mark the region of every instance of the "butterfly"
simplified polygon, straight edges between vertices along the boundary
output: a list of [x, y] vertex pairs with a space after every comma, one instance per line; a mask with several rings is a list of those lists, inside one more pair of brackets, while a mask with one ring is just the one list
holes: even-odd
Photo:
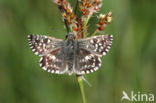
[[82, 39], [75, 39], [75, 35], [74, 34], [70, 32], [68, 35], [66, 40], [60, 39], [55, 38], [53, 37], [42, 35], [31, 35], [33, 34], [28, 35], [28, 39], [29, 45], [32, 50], [36, 55], [41, 57], [40, 60], [40, 67], [42, 67], [45, 71], [53, 73], [58, 74], [68, 73], [70, 75], [74, 73], [78, 75], [88, 74], [97, 70], [101, 67], [102, 63], [100, 57], [104, 56], [109, 50], [111, 48], [113, 37], [112, 35], [102, 35], [90, 37]]

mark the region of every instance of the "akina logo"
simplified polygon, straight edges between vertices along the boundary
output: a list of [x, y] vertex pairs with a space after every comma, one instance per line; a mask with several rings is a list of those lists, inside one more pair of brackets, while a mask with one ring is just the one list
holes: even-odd
[[144, 102], [142, 101], [146, 102], [144, 101], [149, 102], [153, 102], [154, 100], [154, 94], [151, 93], [149, 94], [142, 93], [139, 91], [135, 93], [136, 92], [132, 91], [131, 92], [129, 96], [125, 91], [122, 91], [123, 97], [122, 95], [121, 101], [128, 100], [129, 101], [138, 102], [136, 101]]

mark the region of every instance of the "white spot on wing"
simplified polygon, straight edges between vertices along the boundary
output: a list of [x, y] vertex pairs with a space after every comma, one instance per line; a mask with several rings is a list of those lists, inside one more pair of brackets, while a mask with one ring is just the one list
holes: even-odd
[[40, 63], [43, 59], [43, 58], [42, 56], [40, 59]]
[[85, 59], [88, 60], [89, 58], [89, 56], [86, 56]]
[[54, 46], [56, 45], [52, 45], [52, 48], [56, 47]]
[[42, 52], [42, 49], [39, 49], [40, 52]]
[[99, 53], [100, 52], [103, 50], [99, 49]]
[[97, 50], [97, 48], [93, 50], [96, 52]]
[[57, 67], [54, 63], [54, 68], [58, 68]]
[[91, 38], [90, 43], [94, 43], [94, 42]]
[[51, 73], [54, 73], [54, 70], [51, 70]]
[[98, 48], [98, 44], [96, 44], [95, 47]]
[[94, 69], [95, 71], [98, 70], [98, 67], [95, 67]]
[[92, 66], [95, 67], [95, 63], [94, 62]]
[[51, 57], [53, 60], [57, 58], [55, 56], [51, 56]]
[[109, 51], [106, 47], [105, 51], [108, 52]]
[[36, 52], [34, 53], [37, 55], [40, 53]]
[[106, 48], [110, 49], [110, 46], [109, 46]]
[[103, 49], [103, 46], [101, 46], [100, 49]]
[[39, 43], [39, 46], [43, 45], [41, 44], [43, 43]]
[[102, 62], [100, 58], [97, 59], [101, 62]]
[[86, 45], [87, 48], [89, 48], [89, 45]]
[[99, 67], [101, 67], [101, 63], [99, 63]]
[[43, 47], [44, 49], [46, 45], [46, 44], [44, 42]]
[[82, 59], [82, 62], [85, 62], [85, 59]]
[[44, 36], [44, 38], [47, 38], [47, 36]]
[[90, 73], [88, 69], [86, 72], [87, 74]]
[[50, 43], [50, 40], [48, 39], [47, 43]]
[[106, 52], [103, 52], [103, 55], [106, 55]]
[[49, 68], [47, 72], [50, 72], [50, 70]]
[[101, 44], [103, 43], [99, 43], [99, 46], [103, 45]]
[[45, 67], [42, 68], [46, 71], [48, 69]]
[[36, 49], [32, 49], [33, 53], [35, 50]]
[[59, 74], [59, 71], [57, 69], [55, 73], [58, 74]]
[[42, 63], [40, 63], [40, 67], [42, 67]]
[[83, 71], [81, 71], [81, 74], [85, 74], [85, 72]]
[[97, 39], [97, 43], [99, 43], [99, 41], [101, 40]]

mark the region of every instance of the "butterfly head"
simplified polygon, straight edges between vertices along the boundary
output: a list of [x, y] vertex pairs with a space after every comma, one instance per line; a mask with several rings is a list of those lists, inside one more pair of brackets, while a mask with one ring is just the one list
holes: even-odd
[[74, 34], [70, 32], [67, 36], [67, 40], [74, 40], [75, 39], [75, 35]]

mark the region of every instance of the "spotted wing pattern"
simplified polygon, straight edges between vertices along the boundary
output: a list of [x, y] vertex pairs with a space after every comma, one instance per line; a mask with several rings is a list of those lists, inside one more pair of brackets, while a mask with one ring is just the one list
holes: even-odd
[[62, 39], [58, 39], [47, 36], [39, 35], [28, 35], [28, 37], [29, 45], [32, 50], [36, 55], [41, 56], [45, 55], [52, 51], [56, 49], [61, 48], [61, 45], [63, 41]]
[[106, 55], [106, 54], [109, 50], [112, 44], [113, 36], [111, 35], [99, 35], [101, 36], [96, 36], [84, 39], [79, 39], [78, 41], [78, 45], [79, 47], [77, 52], [76, 53], [75, 61], [75, 65], [74, 69], [76, 73], [81, 75], [82, 74], [87, 74], [95, 71], [99, 69], [100, 66], [101, 68], [101, 61], [100, 57]]
[[75, 57], [75, 61], [74, 64], [75, 62], [74, 67], [75, 65], [74, 70], [75, 73], [80, 75], [85, 74], [87, 74], [95, 71], [99, 69], [98, 68], [101, 66], [101, 61], [100, 57], [96, 56], [98, 55], [93, 54], [89, 51], [88, 51], [85, 49], [80, 48], [77, 52]]
[[66, 72], [68, 70], [67, 67], [65, 57], [62, 52], [63, 51], [59, 49], [61, 48], [57, 49], [51, 52], [46, 55], [45, 54], [42, 58], [41, 56], [40, 63], [40, 65], [45, 71], [58, 74], [62, 74]]
[[46, 36], [38, 35], [28, 35], [28, 39], [30, 47], [35, 54], [39, 56], [41, 56], [40, 63], [40, 65], [45, 71], [53, 73], [60, 74], [64, 73], [66, 70], [66, 61], [63, 53], [62, 52], [62, 46], [64, 42], [63, 41], [63, 40], [50, 37]]
[[[111, 35], [101, 35], [99, 36], [95, 36], [88, 38], [84, 39], [80, 39], [76, 40], [77, 42], [76, 51], [74, 56], [73, 67], [73, 71], [74, 73], [79, 75], [86, 74], [93, 72], [97, 70], [101, 67], [101, 61], [100, 57], [106, 55], [106, 54], [109, 50], [112, 44], [113, 36]], [[40, 63], [40, 65], [45, 71], [58, 74], [62, 74], [66, 72], [69, 72], [67, 62], [67, 58], [65, 52], [67, 53], [69, 51], [63, 51], [68, 48], [64, 45], [65, 43], [63, 40], [50, 37], [46, 36], [36, 35], [28, 35], [28, 39], [30, 47], [35, 54], [39, 56], [41, 56]]]
[[106, 54], [109, 50], [111, 48], [113, 37], [112, 35], [101, 35], [99, 36], [94, 36], [89, 38], [83, 39], [78, 40], [79, 44], [79, 47], [82, 48], [86, 49], [87, 50], [96, 55], [101, 56], [99, 57], [106, 55]]

